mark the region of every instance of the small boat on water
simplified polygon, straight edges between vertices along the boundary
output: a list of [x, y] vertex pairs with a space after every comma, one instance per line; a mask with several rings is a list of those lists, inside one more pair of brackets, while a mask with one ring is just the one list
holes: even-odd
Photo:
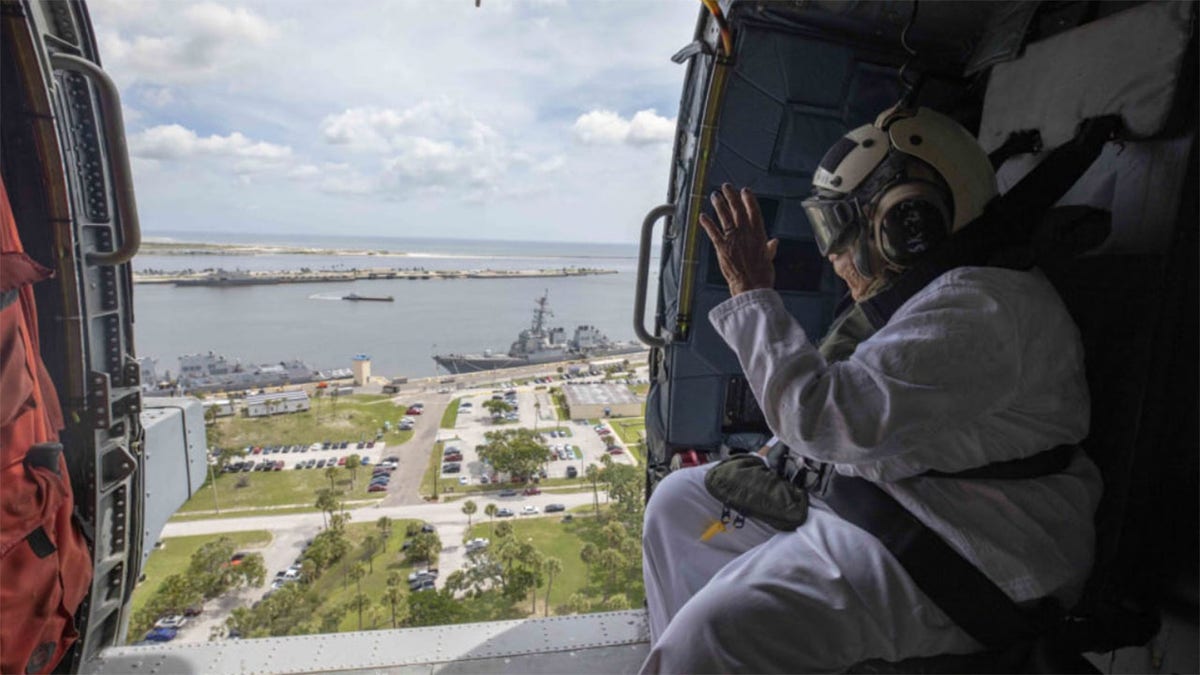
[[390, 295], [386, 296], [369, 296], [359, 295], [355, 293], [351, 293], [340, 298], [349, 301], [370, 301], [393, 302], [394, 298]]

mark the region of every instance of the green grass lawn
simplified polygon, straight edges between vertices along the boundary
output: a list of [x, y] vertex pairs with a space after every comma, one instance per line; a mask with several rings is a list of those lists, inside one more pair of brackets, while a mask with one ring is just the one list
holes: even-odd
[[[587, 570], [579, 555], [580, 550], [585, 542], [601, 543], [599, 532], [602, 523], [597, 519], [577, 517], [571, 522], [563, 523], [559, 517], [540, 517], [536, 518], [505, 518], [513, 527], [513, 537], [532, 539], [533, 546], [545, 556], [559, 558], [563, 564], [563, 572], [554, 580], [550, 598], [551, 614], [557, 614], [559, 607], [567, 602], [573, 593], [584, 591], [588, 588]], [[486, 537], [495, 542], [492, 527], [485, 515], [470, 529], [468, 537]], [[546, 589], [544, 585], [538, 589], [538, 617], [543, 614]], [[644, 595], [636, 592], [629, 595], [629, 599], [633, 608], [642, 606]], [[517, 607], [528, 611], [529, 601], [518, 603]]]
[[136, 614], [156, 592], [166, 577], [186, 569], [192, 555], [205, 543], [218, 540], [223, 536], [232, 539], [239, 550], [246, 549], [260, 549], [269, 544], [272, 538], [271, 534], [264, 530], [257, 530], [213, 535], [202, 535], [166, 538], [162, 540], [162, 547], [154, 550], [148, 558], [143, 572], [145, 579], [135, 587], [131, 601], [130, 616]]
[[634, 385], [629, 385], [630, 388], [635, 394], [643, 397], [647, 395], [649, 390], [650, 386], [649, 384], [636, 384]]
[[645, 426], [645, 417], [621, 418], [608, 420], [609, 424], [641, 465], [645, 465], [646, 460], [644, 446], [642, 442]]
[[[297, 470], [290, 468], [291, 460], [286, 460], [290, 466], [282, 471], [234, 473], [218, 475], [216, 484], [217, 500], [222, 512], [274, 506], [284, 506], [309, 505], [306, 511], [315, 511], [316, 494], [319, 489], [331, 487], [323, 469], [309, 469]], [[357, 479], [352, 489], [350, 472], [340, 467], [333, 486], [344, 493], [344, 500], [379, 499], [387, 494], [383, 492], [370, 493], [366, 491], [370, 481], [371, 466], [358, 468]], [[214, 511], [214, 499], [211, 485], [207, 479], [204, 486], [176, 512], [183, 515], [190, 512]], [[243, 487], [236, 487], [243, 478], [249, 483]]]
[[458, 409], [461, 398], [454, 398], [447, 406], [443, 413], [439, 428], [448, 429], [452, 429], [455, 427], [458, 414]]
[[[330, 608], [348, 603], [357, 592], [356, 585], [348, 579], [347, 572], [358, 561], [368, 567], [368, 574], [360, 581], [362, 592], [376, 604], [386, 589], [386, 580], [390, 572], [397, 571], [404, 575], [403, 591], [408, 593], [407, 576], [417, 567], [404, 563], [399, 549], [406, 538], [405, 529], [409, 520], [398, 519], [393, 521], [391, 534], [384, 549], [374, 557], [373, 562], [369, 566], [360, 548], [362, 541], [370, 534], [379, 532], [375, 523], [355, 523], [347, 526], [346, 533], [350, 546], [350, 551], [344, 558], [322, 574], [311, 586], [317, 597], [321, 598], [321, 604], [316, 611], [320, 613]], [[369, 609], [363, 611], [363, 629], [390, 627], [390, 612], [379, 616], [377, 623], [371, 621]], [[348, 609], [339, 626], [339, 631], [358, 631], [358, 612]]]
[[352, 395], [337, 399], [329, 398], [315, 399], [311, 410], [299, 413], [283, 414], [260, 418], [236, 417], [220, 419], [215, 425], [219, 440], [213, 443], [222, 447], [238, 447], [287, 444], [307, 444], [326, 441], [357, 441], [375, 439], [377, 433], [382, 432], [384, 422], [391, 422], [392, 428], [381, 437], [389, 445], [401, 444], [411, 438], [413, 431], [396, 431], [395, 426], [399, 419], [405, 416], [405, 409], [390, 402], [390, 397], [373, 395]]

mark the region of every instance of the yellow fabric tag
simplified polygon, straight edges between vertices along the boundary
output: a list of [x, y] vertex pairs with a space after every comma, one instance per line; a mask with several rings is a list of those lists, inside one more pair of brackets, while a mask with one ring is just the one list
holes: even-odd
[[705, 543], [717, 534], [726, 531], [726, 526], [721, 520], [714, 520], [701, 536], [700, 540]]

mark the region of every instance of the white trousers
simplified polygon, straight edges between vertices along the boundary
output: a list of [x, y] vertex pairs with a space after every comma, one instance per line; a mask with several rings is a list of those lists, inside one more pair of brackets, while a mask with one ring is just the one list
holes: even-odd
[[911, 657], [976, 651], [982, 648], [920, 591], [886, 548], [874, 537], [814, 503], [804, 526], [787, 533], [747, 519], [742, 529], [730, 528], [703, 543], [699, 537], [721, 513], [721, 505], [704, 489], [703, 476], [712, 464], [673, 472], [657, 486], [646, 508], [643, 550], [652, 647], [642, 673], [835, 672], [865, 660], [879, 658], [894, 661]]

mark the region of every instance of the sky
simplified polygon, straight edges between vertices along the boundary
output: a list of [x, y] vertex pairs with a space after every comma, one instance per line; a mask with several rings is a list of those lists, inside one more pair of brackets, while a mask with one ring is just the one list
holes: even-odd
[[646, 211], [666, 200], [672, 142], [685, 69], [669, 57], [691, 41], [701, 3], [692, 0], [482, 0], [478, 9], [473, 0], [280, 0], [213, 2], [178, 0], [90, 0], [89, 8], [103, 66], [120, 88], [139, 213], [145, 234], [219, 232], [557, 241], [634, 242]]

